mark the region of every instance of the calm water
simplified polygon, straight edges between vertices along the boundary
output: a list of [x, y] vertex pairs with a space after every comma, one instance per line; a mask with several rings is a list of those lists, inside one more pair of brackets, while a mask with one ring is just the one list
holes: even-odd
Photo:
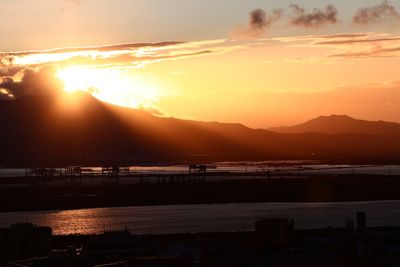
[[250, 203], [228, 204], [156, 206], [129, 207], [104, 208], [58, 211], [18, 212], [0, 213], [0, 227], [6, 227], [16, 222], [31, 222], [37, 225], [48, 226], [52, 227], [54, 234], [81, 234], [100, 233], [106, 230], [122, 230], [126, 225], [131, 233], [140, 234], [173, 233], [202, 232], [231, 231], [253, 230], [254, 219], [265, 217], [285, 217], [295, 219], [296, 227], [300, 229], [313, 228], [335, 227], [344, 226], [347, 219], [355, 219], [355, 211], [367, 211], [367, 225], [372, 226], [381, 226], [385, 225], [400, 226], [400, 201], [377, 201], [375, 202], [321, 203]]

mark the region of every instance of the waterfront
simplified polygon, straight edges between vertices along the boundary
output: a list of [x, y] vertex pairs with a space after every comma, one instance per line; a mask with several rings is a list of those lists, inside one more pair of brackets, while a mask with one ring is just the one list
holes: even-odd
[[366, 201], [361, 202], [311, 203], [242, 203], [187, 205], [172, 205], [102, 208], [50, 211], [18, 212], [0, 213], [0, 227], [5, 227], [17, 222], [29, 222], [43, 226], [50, 226], [53, 230], [53, 234], [86, 234], [101, 233], [105, 231], [121, 230], [127, 227], [132, 234], [154, 234], [169, 233], [246, 231], [253, 230], [255, 218], [272, 217], [282, 217], [293, 218], [296, 222], [296, 229], [305, 229], [333, 227], [344, 227], [347, 219], [354, 219], [355, 211], [365, 211], [368, 215], [368, 226], [400, 226], [400, 201]]
[[[382, 175], [400, 175], [400, 165], [363, 164], [326, 164], [311, 160], [291, 160], [287, 161], [260, 161], [218, 162], [206, 164], [208, 173], [219, 174], [244, 174], [248, 173], [257, 174], [264, 174], [268, 172], [272, 175], [328, 175], [359, 174]], [[185, 174], [188, 172], [189, 164], [175, 164], [163, 165], [159, 165], [148, 165], [126, 166], [120, 169], [131, 176], [138, 175], [164, 175]], [[26, 176], [30, 168], [6, 168], [0, 168], [0, 177], [19, 177]], [[87, 176], [94, 177], [101, 176], [102, 167], [86, 166], [82, 166], [82, 173]], [[64, 171], [64, 168], [51, 168], [56, 175]]]

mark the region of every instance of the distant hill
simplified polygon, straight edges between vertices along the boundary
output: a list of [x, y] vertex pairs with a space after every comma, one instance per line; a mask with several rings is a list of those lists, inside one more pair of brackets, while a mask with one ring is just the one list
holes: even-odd
[[113, 164], [152, 163], [212, 161], [219, 160], [256, 160], [279, 159], [316, 159], [363, 160], [395, 158], [400, 155], [400, 138], [352, 134], [329, 135], [317, 133], [287, 135], [260, 129], [252, 129], [239, 124], [195, 121], [157, 117], [143, 111], [119, 107], [104, 103], [85, 93], [76, 93], [73, 97], [65, 95], [45, 95], [29, 96], [11, 101], [0, 101], [0, 166], [23, 166], [44, 165], [48, 166]]
[[336, 134], [362, 134], [371, 135], [394, 136], [400, 136], [400, 124], [391, 122], [358, 120], [348, 116], [342, 115], [332, 115], [330, 116], [321, 116], [301, 124], [290, 127], [283, 127], [269, 128], [268, 130], [280, 133], [313, 133]]

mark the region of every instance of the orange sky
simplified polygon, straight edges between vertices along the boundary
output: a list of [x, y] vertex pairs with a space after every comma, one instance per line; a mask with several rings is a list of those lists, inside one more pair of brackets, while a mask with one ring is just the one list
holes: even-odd
[[[89, 91], [99, 99], [119, 105], [150, 110], [158, 115], [210, 121], [239, 122], [252, 127], [264, 128], [269, 126], [292, 125], [321, 115], [344, 114], [363, 119], [376, 120], [400, 121], [400, 78], [399, 74], [400, 38], [399, 30], [400, 18], [388, 18], [384, 21], [375, 21], [370, 25], [354, 25], [349, 14], [320, 27], [291, 29], [287, 24], [293, 22], [291, 13], [272, 26], [264, 27], [256, 35], [242, 36], [249, 33], [251, 25], [240, 19], [222, 34], [210, 33], [209, 38], [192, 38], [184, 42], [159, 42], [179, 39], [150, 40], [152, 44], [136, 44], [147, 39], [126, 41], [126, 37], [114, 39], [108, 35], [103, 44], [111, 44], [99, 46], [98, 40], [89, 46], [88, 42], [66, 43], [63, 49], [52, 49], [46, 45], [38, 46], [36, 40], [32, 46], [6, 50], [0, 54], [2, 79], [9, 77], [18, 82], [23, 77], [25, 69], [38, 69], [51, 64], [59, 68], [58, 77], [66, 83], [66, 90], [80, 90]], [[369, 1], [370, 6], [379, 5], [380, 1]], [[69, 11], [68, 16], [79, 16], [73, 11]], [[364, 6], [365, 2], [359, 1], [358, 6]], [[83, 6], [90, 3], [84, 2], [76, 7]], [[3, 86], [1, 93], [8, 93]], [[320, 8], [325, 13], [323, 4]], [[72, 48], [66, 44], [73, 44]]]

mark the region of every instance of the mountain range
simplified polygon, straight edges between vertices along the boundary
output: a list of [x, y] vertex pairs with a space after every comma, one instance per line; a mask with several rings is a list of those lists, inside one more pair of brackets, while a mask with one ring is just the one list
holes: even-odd
[[400, 123], [380, 121], [370, 121], [355, 119], [345, 115], [331, 115], [329, 116], [322, 116], [308, 121], [304, 123], [289, 127], [281, 127], [269, 128], [268, 130], [280, 133], [313, 133], [336, 134], [350, 133], [355, 134], [364, 134], [388, 136], [400, 136]]
[[251, 129], [241, 124], [212, 122], [204, 122], [154, 116], [144, 111], [124, 108], [102, 102], [85, 93], [27, 96], [11, 101], [7, 100], [0, 101], [0, 166], [49, 166], [115, 164], [187, 162], [234, 160], [308, 159], [362, 161], [397, 159], [400, 154], [399, 124], [359, 121], [343, 116], [321, 117], [299, 126], [285, 128], [263, 129]]

